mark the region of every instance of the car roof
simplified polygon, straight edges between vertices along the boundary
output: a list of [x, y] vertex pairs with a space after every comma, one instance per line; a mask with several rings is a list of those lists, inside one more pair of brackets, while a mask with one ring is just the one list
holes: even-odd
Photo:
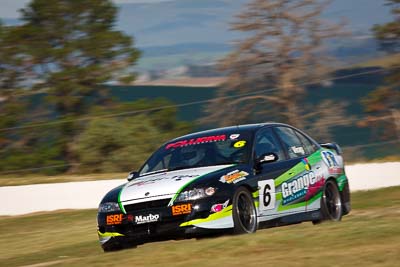
[[217, 134], [233, 132], [238, 131], [238, 132], [247, 131], [254, 132], [263, 127], [268, 126], [276, 125], [285, 126], [289, 126], [289, 125], [281, 123], [273, 122], [267, 122], [263, 123], [251, 124], [247, 124], [232, 126], [224, 127], [201, 131], [192, 133], [170, 140], [169, 142], [178, 140], [195, 138], [201, 136], [208, 136], [217, 135]]

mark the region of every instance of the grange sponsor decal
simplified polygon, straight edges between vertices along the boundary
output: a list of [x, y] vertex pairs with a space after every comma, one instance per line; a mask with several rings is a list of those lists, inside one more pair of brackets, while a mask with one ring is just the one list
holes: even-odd
[[235, 171], [230, 172], [227, 174], [221, 177], [219, 181], [225, 183], [231, 184], [232, 183], [236, 184], [236, 183], [245, 179], [246, 179], [246, 176], [250, 174], [246, 172], [238, 170], [233, 170]]
[[191, 213], [192, 209], [192, 205], [189, 203], [187, 204], [183, 204], [172, 206], [172, 215], [175, 216], [180, 215], [187, 214]]
[[177, 148], [186, 146], [190, 145], [194, 145], [203, 143], [214, 142], [224, 141], [227, 139], [226, 136], [227, 135], [216, 135], [214, 136], [210, 136], [202, 137], [186, 140], [178, 141], [174, 143], [171, 143], [166, 145], [166, 149]]
[[150, 223], [159, 221], [160, 217], [160, 215], [158, 214], [149, 214], [145, 216], [143, 215], [139, 215], [135, 216], [135, 223], [138, 224]]
[[284, 205], [289, 204], [306, 196], [307, 192], [310, 187], [315, 187], [316, 183], [323, 179], [322, 177], [317, 177], [313, 171], [309, 171], [287, 182], [283, 182], [281, 187], [282, 191], [282, 199], [283, 197], [282, 204]]
[[320, 191], [322, 191], [321, 190], [325, 183], [325, 179], [322, 175], [319, 179], [317, 176], [317, 182], [313, 185], [309, 187], [305, 196], [305, 199], [306, 201], [310, 199]]
[[120, 224], [122, 223], [123, 215], [124, 214], [115, 214], [111, 215], [107, 215], [106, 218], [106, 224], [109, 225], [113, 225]]

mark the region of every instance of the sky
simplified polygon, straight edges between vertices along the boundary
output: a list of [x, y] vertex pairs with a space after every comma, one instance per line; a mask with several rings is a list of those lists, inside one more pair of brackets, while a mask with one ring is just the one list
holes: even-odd
[[[0, 0], [0, 18], [17, 18], [19, 15], [18, 10], [24, 7], [31, 0]], [[113, 0], [114, 2], [118, 4], [129, 3], [144, 3], [159, 2], [172, 1], [170, 0]]]

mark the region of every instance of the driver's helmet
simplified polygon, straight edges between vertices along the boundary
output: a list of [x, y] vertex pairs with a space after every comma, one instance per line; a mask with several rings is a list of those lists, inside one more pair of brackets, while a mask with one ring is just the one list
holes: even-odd
[[193, 166], [199, 164], [204, 158], [206, 154], [206, 149], [203, 147], [192, 145], [193, 146], [188, 146], [184, 147], [181, 149], [182, 163], [185, 165]]

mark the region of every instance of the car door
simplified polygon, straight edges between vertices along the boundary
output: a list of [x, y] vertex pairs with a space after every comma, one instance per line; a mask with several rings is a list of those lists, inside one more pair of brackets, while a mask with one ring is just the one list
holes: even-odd
[[286, 164], [288, 168], [285, 172], [275, 179], [276, 201], [276, 208], [278, 213], [284, 215], [306, 212], [307, 201], [309, 193], [309, 187], [316, 182], [317, 179], [316, 174], [317, 162], [314, 161], [312, 155], [317, 150], [317, 146], [301, 133], [293, 128], [284, 126], [278, 126], [274, 128], [274, 130], [278, 137], [283, 147], [283, 151], [288, 157]]
[[307, 191], [305, 199], [307, 201], [306, 210], [308, 212], [320, 209], [320, 199], [322, 194], [322, 190], [325, 183], [325, 180], [329, 174], [326, 173], [326, 166], [323, 162], [323, 156], [324, 152], [320, 151], [321, 147], [314, 141], [301, 133], [296, 131], [296, 133], [300, 139], [308, 153], [308, 162], [311, 167], [311, 170], [314, 174], [315, 179], [312, 180], [307, 188]]
[[254, 139], [253, 156], [254, 160], [258, 159], [264, 155], [274, 153], [277, 158], [276, 161], [255, 165], [256, 173], [255, 178], [256, 176], [259, 191], [258, 212], [259, 220], [260, 222], [270, 220], [278, 216], [277, 211], [276, 201], [275, 179], [292, 167], [291, 166], [286, 154], [283, 151], [281, 143], [271, 127], [265, 127], [257, 131]]

